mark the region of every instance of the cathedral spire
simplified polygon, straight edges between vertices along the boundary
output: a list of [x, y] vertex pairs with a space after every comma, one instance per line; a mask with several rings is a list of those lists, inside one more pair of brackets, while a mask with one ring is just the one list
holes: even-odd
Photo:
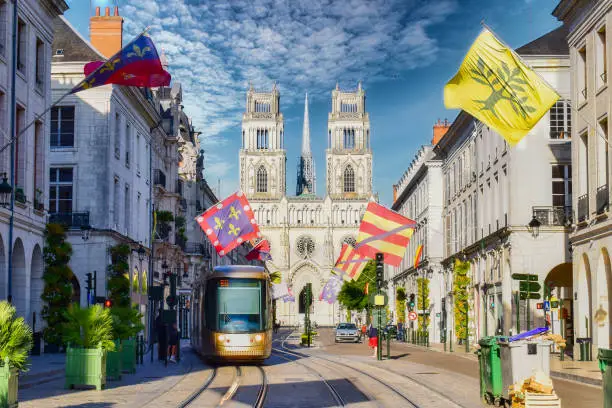
[[297, 195], [306, 194], [315, 194], [315, 185], [316, 179], [314, 162], [311, 151], [310, 144], [309, 114], [308, 107], [308, 96], [306, 92], [305, 99], [305, 103], [302, 142], [302, 150], [300, 159], [298, 164], [298, 168], [296, 192]]

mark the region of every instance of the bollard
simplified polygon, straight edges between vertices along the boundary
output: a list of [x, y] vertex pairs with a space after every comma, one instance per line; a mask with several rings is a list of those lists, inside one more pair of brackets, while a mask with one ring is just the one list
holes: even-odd
[[415, 342], [415, 333], [413, 329], [411, 332], [411, 342], [414, 346]]
[[444, 352], [448, 351], [447, 350], [447, 341], [446, 330], [444, 330], [444, 343], [443, 341], [444, 348]]
[[390, 359], [390, 337], [392, 336], [388, 335], [387, 336], [387, 344], [386, 342], [387, 350], [387, 359]]
[[145, 352], [145, 344], [144, 337], [145, 336], [141, 335], [141, 345], [140, 360], [140, 364], [143, 364], [143, 360]]
[[453, 352], [453, 332], [451, 329], [449, 338], [450, 344], [450, 352]]
[[561, 347], [560, 348], [560, 361], [564, 361], [565, 352], [565, 348]]
[[430, 348], [429, 347], [430, 345], [429, 342], [429, 334], [430, 333], [426, 332], [426, 347]]

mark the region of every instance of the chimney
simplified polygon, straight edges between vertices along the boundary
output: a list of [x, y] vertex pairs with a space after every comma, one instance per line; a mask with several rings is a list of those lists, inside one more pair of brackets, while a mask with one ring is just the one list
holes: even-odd
[[397, 184], [393, 184], [393, 202], [396, 202], [397, 198], [398, 189], [398, 185]]
[[450, 127], [450, 125], [447, 119], [445, 119], [443, 123], [439, 118], [437, 122], [433, 127], [433, 138], [431, 143], [434, 147], [446, 133]]
[[123, 20], [119, 13], [118, 7], [114, 6], [114, 15], [111, 16], [110, 7], [106, 7], [104, 16], [100, 16], [100, 7], [96, 7], [95, 16], [90, 17], [90, 41], [95, 48], [107, 58], [117, 53], [122, 47], [122, 30]]

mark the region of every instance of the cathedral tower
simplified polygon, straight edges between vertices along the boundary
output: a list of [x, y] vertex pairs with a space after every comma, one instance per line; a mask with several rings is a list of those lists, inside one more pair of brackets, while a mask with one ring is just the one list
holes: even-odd
[[370, 125], [369, 116], [365, 109], [365, 93], [360, 82], [356, 91], [343, 91], [337, 86], [332, 92], [332, 109], [328, 116], [328, 147], [326, 153], [327, 175], [327, 194], [333, 199], [368, 199], [372, 194], [372, 154], [370, 146]]
[[278, 199], [284, 196], [286, 192], [286, 154], [284, 148], [284, 125], [283, 116], [280, 110], [280, 93], [275, 83], [271, 92], [256, 91], [251, 85], [247, 92], [246, 105], [246, 111], [243, 115], [242, 124], [242, 143], [240, 153], [240, 187], [249, 199]]
[[308, 96], [306, 93], [305, 100], [304, 121], [303, 125], [302, 148], [300, 159], [298, 165], [296, 195], [309, 194], [316, 194], [316, 180], [314, 160], [312, 156], [310, 145], [309, 113], [308, 110]]

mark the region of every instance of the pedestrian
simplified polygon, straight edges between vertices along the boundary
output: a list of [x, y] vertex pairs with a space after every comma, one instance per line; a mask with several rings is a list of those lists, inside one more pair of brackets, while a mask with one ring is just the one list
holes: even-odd
[[378, 332], [376, 328], [372, 325], [371, 324], [368, 332], [369, 340], [369, 345], [374, 351], [374, 353], [372, 357], [377, 357], [378, 340]]
[[167, 357], [167, 329], [162, 317], [162, 311], [160, 310], [158, 315], [155, 321], [155, 327], [157, 335], [158, 347], [158, 361], [165, 361]]
[[177, 323], [173, 323], [169, 331], [168, 338], [168, 352], [170, 356], [169, 362], [176, 363], [177, 351], [179, 340], [179, 336], [177, 327]]
[[367, 333], [367, 328], [365, 324], [364, 323], [361, 327], [361, 334], [363, 339], [365, 340]]

